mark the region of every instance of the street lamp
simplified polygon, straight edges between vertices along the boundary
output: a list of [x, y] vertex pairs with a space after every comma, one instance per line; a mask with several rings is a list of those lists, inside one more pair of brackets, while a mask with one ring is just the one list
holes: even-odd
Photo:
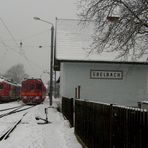
[[53, 23], [50, 22], [42, 19], [38, 17], [33, 17], [33, 19], [41, 21], [47, 23], [51, 25], [51, 45], [50, 60], [50, 86], [49, 90], [50, 88], [49, 93], [49, 97], [50, 107], [52, 105], [52, 101], [53, 87], [52, 88], [53, 81], [52, 77], [53, 73], [53, 47], [54, 49], [53, 45], [54, 33], [54, 27]]

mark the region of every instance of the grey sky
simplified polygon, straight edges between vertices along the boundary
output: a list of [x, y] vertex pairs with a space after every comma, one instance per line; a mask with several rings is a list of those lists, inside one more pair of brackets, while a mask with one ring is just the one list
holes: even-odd
[[[26, 72], [33, 77], [40, 77], [41, 74], [43, 79], [47, 79], [48, 75], [46, 74], [42, 74], [43, 70], [49, 70], [50, 37], [50, 26], [44, 22], [33, 20], [33, 17], [36, 16], [48, 21], [55, 23], [55, 17], [62, 18], [77, 18], [76, 13], [76, 4], [77, 0], [0, 0], [0, 56], [0, 73], [4, 74], [3, 73], [9, 68], [13, 65], [20, 63], [24, 64]], [[39, 45], [43, 46], [42, 48], [38, 48]], [[22, 42], [22, 46], [20, 46], [20, 42]]]

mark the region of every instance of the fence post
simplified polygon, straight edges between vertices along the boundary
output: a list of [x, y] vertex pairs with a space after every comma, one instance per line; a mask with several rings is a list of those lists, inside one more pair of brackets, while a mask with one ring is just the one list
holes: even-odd
[[78, 85], [78, 99], [80, 99], [80, 85]]
[[80, 88], [81, 88], [79, 84], [78, 87], [75, 87], [75, 97], [76, 99], [80, 99]]
[[75, 99], [77, 99], [78, 98], [77, 93], [77, 86], [75, 89]]
[[112, 124], [113, 120], [112, 121], [113, 114], [112, 116], [113, 112], [113, 104], [110, 104], [110, 120], [109, 118], [110, 122], [109, 120], [110, 125], [109, 130], [110, 128], [109, 135], [110, 138], [109, 139], [109, 148], [112, 148], [112, 126], [113, 122]]

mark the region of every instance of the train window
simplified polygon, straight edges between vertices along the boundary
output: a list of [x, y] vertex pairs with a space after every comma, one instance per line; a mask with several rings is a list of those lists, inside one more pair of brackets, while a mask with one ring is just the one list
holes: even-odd
[[22, 86], [24, 89], [31, 90], [35, 88], [34, 84], [22, 84]]
[[33, 90], [34, 89], [34, 85], [32, 84], [29, 85], [29, 90]]
[[36, 87], [38, 89], [42, 89], [42, 85], [41, 84], [37, 84]]
[[3, 89], [4, 85], [3, 87], [3, 84], [0, 84], [0, 89]]
[[22, 87], [23, 89], [27, 89], [27, 84], [24, 84], [23, 82]]

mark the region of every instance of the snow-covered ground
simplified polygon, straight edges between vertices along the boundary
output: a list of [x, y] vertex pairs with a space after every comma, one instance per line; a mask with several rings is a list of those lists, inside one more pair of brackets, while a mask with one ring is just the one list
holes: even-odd
[[[47, 97], [44, 103], [24, 111], [14, 114], [1, 118], [0, 119], [0, 135], [6, 131], [9, 127], [21, 118], [24, 113], [27, 113], [23, 118], [21, 122], [14, 130], [10, 135], [8, 139], [0, 141], [0, 148], [82, 148], [82, 147], [78, 142], [74, 134], [74, 129], [69, 127], [69, 122], [63, 118], [63, 115], [55, 109], [58, 101], [58, 99], [54, 99], [53, 102], [53, 108], [49, 107], [49, 102]], [[22, 104], [21, 102], [12, 102], [10, 103], [0, 104], [0, 110], [6, 108], [16, 106], [18, 106]], [[36, 120], [35, 117], [39, 117], [45, 119], [46, 119], [45, 108], [49, 108], [47, 109], [48, 121], [52, 122], [51, 123], [45, 124], [37, 124], [43, 122], [42, 120]], [[0, 114], [1, 114], [5, 112], [0, 112]]]

